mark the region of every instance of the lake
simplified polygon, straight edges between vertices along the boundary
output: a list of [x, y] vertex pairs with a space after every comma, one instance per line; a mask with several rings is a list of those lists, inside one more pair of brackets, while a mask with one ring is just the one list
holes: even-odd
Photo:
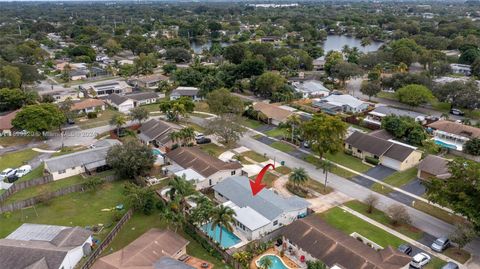
[[[201, 54], [203, 50], [204, 49], [205, 49], [209, 50], [212, 44], [212, 42], [210, 41], [205, 42], [207, 43], [202, 43], [194, 41], [191, 41], [190, 44], [191, 47], [196, 54]], [[223, 48], [231, 44], [230, 43], [224, 42], [220, 42], [220, 44]]]
[[357, 47], [361, 51], [365, 53], [377, 51], [383, 44], [383, 42], [378, 42], [374, 41], [369, 45], [365, 47], [361, 47], [361, 39], [353, 37], [342, 35], [328, 35], [323, 45], [325, 53], [332, 50], [341, 51], [344, 45], [348, 45], [350, 48]]

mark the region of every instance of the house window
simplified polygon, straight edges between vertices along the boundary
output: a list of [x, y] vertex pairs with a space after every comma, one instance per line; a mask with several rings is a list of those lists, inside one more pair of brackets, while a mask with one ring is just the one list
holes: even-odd
[[231, 172], [231, 175], [235, 175], [236, 173], [235, 169], [234, 171]]
[[210, 178], [209, 180], [209, 184], [211, 187], [212, 183], [212, 180]]
[[362, 153], [362, 151], [358, 149], [357, 150], [358, 153]]
[[275, 220], [273, 223], [274, 226], [278, 225], [278, 220]]
[[60, 170], [59, 169], [58, 174], [62, 174], [66, 173], [66, 170]]
[[348, 148], [349, 149], [350, 149], [351, 151], [352, 147], [349, 143]]

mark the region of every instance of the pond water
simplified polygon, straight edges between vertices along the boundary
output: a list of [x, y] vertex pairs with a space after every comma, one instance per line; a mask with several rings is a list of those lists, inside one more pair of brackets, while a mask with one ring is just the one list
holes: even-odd
[[342, 35], [328, 35], [323, 45], [324, 51], [327, 52], [333, 50], [337, 51], [341, 51], [344, 45], [348, 45], [350, 48], [357, 47], [361, 51], [365, 53], [377, 51], [383, 44], [383, 42], [372, 41], [370, 45], [363, 47], [361, 45], [361, 39], [353, 37]]
[[[193, 49], [194, 53], [198, 54], [202, 53], [203, 49], [205, 49], [209, 50], [212, 45], [212, 43], [209, 39], [209, 41], [202, 43], [194, 41], [191, 41], [190, 44], [191, 48]], [[223, 48], [231, 44], [227, 42], [220, 42], [220, 44]]]

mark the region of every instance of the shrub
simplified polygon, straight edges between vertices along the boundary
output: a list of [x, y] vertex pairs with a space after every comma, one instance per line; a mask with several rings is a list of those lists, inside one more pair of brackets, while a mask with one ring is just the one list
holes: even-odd
[[369, 195], [368, 195], [364, 202], [368, 206], [367, 209], [367, 213], [371, 214], [378, 203], [379, 197], [377, 195], [371, 194]]
[[103, 178], [97, 177], [94, 177], [90, 178], [86, 181], [83, 183], [83, 187], [87, 190], [89, 191], [93, 190], [97, 190], [98, 188], [96, 187], [100, 186], [105, 183], [105, 180]]
[[117, 222], [121, 220], [120, 219], [123, 217], [123, 213], [120, 211], [115, 211], [112, 216], [112, 220], [113, 222]]
[[366, 156], [365, 159], [366, 162], [371, 164], [373, 165], [377, 165], [379, 164], [379, 160], [372, 157]]
[[404, 224], [409, 224], [411, 223], [411, 219], [409, 214], [404, 206], [396, 204], [395, 204], [388, 207], [387, 212], [391, 219], [391, 224], [395, 226], [401, 225]]
[[87, 116], [88, 119], [92, 119], [97, 118], [97, 113], [95, 112], [89, 112], [88, 111]]

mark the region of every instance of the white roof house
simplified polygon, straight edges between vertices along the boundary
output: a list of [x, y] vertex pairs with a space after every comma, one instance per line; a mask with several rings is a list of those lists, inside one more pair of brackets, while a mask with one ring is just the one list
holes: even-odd
[[343, 94], [337, 95], [338, 94], [333, 94], [324, 98], [313, 104], [313, 105], [318, 107], [322, 109], [325, 113], [335, 114], [339, 112], [348, 112], [357, 113], [362, 112], [368, 109], [369, 105], [368, 103], [361, 100], [351, 95], [347, 94]]
[[270, 220], [266, 218], [255, 210], [248, 206], [240, 207], [231, 201], [227, 201], [222, 205], [232, 208], [236, 214], [235, 219], [244, 225], [249, 229], [253, 231], [261, 228], [269, 224]]
[[303, 81], [295, 82], [292, 84], [297, 92], [301, 93], [303, 98], [321, 97], [325, 97], [329, 95], [330, 94], [330, 90], [323, 85], [320, 81], [314, 80], [306, 80], [308, 81]]

